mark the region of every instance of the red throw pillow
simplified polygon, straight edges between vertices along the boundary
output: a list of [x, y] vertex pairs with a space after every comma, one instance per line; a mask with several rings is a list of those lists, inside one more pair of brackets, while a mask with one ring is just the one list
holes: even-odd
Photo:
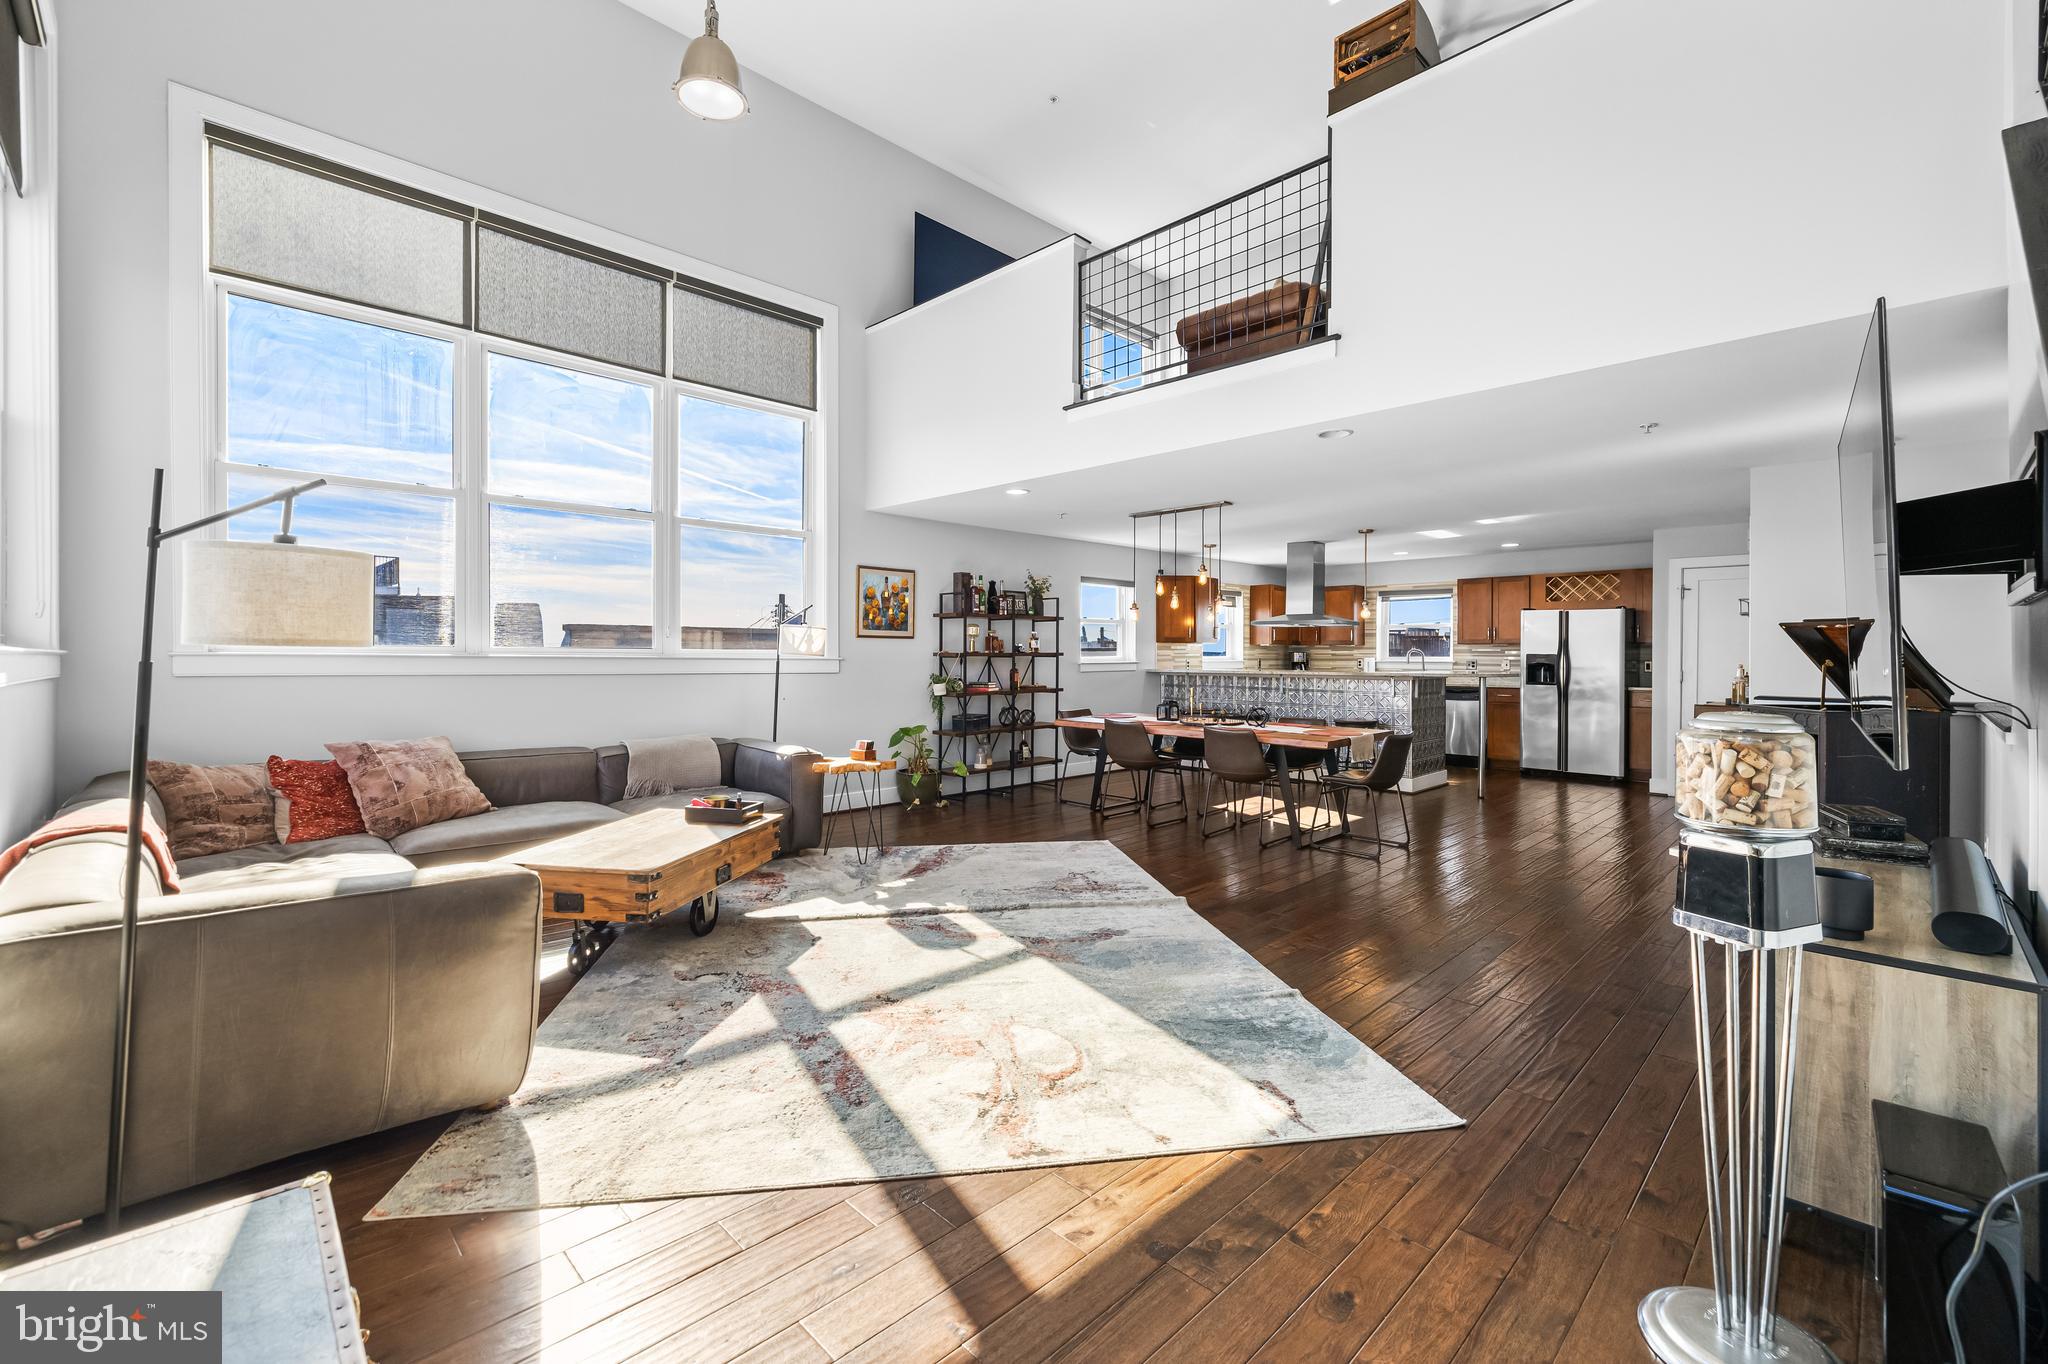
[[279, 832], [284, 843], [310, 842], [367, 832], [357, 801], [339, 762], [331, 760], [289, 760], [273, 755], [268, 760], [268, 779], [277, 799]]

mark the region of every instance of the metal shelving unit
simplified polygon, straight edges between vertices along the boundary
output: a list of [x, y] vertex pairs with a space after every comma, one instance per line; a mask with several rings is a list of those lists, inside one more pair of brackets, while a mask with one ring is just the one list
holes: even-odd
[[[940, 592], [940, 609], [933, 614], [938, 624], [937, 671], [962, 682], [969, 690], [947, 698], [944, 722], [933, 731], [939, 765], [952, 795], [1010, 795], [1013, 790], [1049, 779], [1057, 765], [1055, 724], [1063, 657], [1059, 599], [1047, 596], [1042, 613], [975, 612], [961, 609], [963, 593]], [[981, 626], [981, 649], [966, 649], [966, 631], [970, 622]], [[987, 768], [975, 766], [978, 744], [987, 744], [993, 759]], [[1033, 653], [1024, 646], [1035, 631], [1049, 647]], [[957, 759], [970, 768], [965, 778], [946, 770]], [[987, 639], [1002, 639], [1003, 652], [986, 652]], [[995, 784], [997, 773], [1010, 774], [1007, 784]], [[1028, 743], [1029, 757], [1020, 756], [1019, 749]]]

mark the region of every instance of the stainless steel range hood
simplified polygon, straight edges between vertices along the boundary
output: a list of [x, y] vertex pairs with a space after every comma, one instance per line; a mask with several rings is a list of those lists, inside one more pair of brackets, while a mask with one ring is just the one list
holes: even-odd
[[1330, 615], [1325, 610], [1325, 543], [1318, 541], [1291, 542], [1287, 547], [1286, 614], [1257, 621], [1260, 626], [1338, 628], [1352, 627], [1357, 623], [1349, 618]]

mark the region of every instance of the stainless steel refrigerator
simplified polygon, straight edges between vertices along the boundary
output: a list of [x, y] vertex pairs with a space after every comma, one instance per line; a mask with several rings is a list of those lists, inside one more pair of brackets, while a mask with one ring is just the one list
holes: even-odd
[[1521, 697], [1521, 769], [1622, 779], [1626, 770], [1626, 656], [1629, 612], [1622, 608], [1576, 610], [1526, 610], [1521, 613], [1522, 686]]

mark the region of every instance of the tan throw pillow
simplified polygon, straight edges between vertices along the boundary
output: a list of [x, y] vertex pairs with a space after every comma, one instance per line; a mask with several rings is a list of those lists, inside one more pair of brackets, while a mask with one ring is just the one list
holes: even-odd
[[447, 737], [434, 737], [403, 741], [368, 741], [325, 745], [345, 773], [368, 832], [387, 840], [409, 830], [455, 818], [487, 812], [494, 808], [468, 776]]
[[265, 765], [258, 763], [206, 767], [151, 759], [148, 764], [148, 777], [164, 806], [173, 855], [177, 860], [215, 854], [276, 841], [273, 807]]

